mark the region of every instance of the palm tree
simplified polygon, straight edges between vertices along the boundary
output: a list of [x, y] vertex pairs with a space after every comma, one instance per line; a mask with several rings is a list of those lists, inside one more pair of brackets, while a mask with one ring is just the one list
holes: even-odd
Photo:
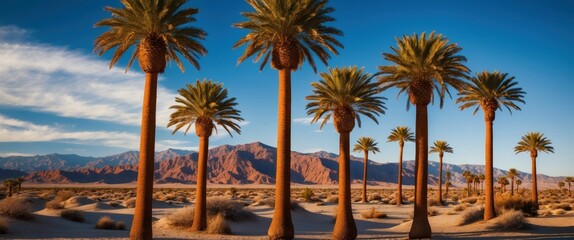
[[14, 179], [8, 179], [4, 181], [4, 185], [6, 188], [8, 193], [7, 197], [11, 197], [13, 192], [13, 189], [15, 181]]
[[500, 178], [499, 176], [497, 183], [501, 185], [500, 186], [501, 193], [505, 192], [505, 186], [508, 185], [508, 181], [509, 182], [507, 178], [503, 176], [501, 176]]
[[256, 62], [262, 58], [260, 70], [271, 60], [271, 66], [279, 71], [278, 108], [278, 123], [276, 173], [276, 198], [274, 214], [268, 233], [270, 239], [292, 239], [294, 235], [290, 209], [290, 169], [291, 90], [291, 72], [301, 67], [306, 59], [316, 73], [316, 66], [315, 61], [311, 53], [313, 53], [326, 65], [331, 53], [338, 55], [337, 47], [344, 47], [335, 37], [344, 35], [341, 31], [335, 28], [326, 26], [325, 24], [336, 20], [328, 15], [335, 10], [327, 6], [327, 0], [310, 0], [306, 1], [290, 0], [246, 0], [256, 11], [241, 14], [249, 20], [234, 25], [234, 27], [248, 29], [249, 33], [235, 43], [234, 48], [247, 45], [243, 54], [238, 60], [239, 64], [253, 55]]
[[559, 183], [558, 181], [559, 190], [563, 190], [561, 189], [565, 187], [565, 182], [561, 181]]
[[399, 167], [398, 175], [398, 179], [397, 206], [402, 205], [402, 175], [403, 169], [402, 165], [403, 159], [403, 150], [405, 142], [414, 142], [414, 137], [412, 132], [411, 132], [409, 127], [403, 126], [398, 126], [391, 130], [391, 134], [387, 137], [387, 142], [399, 142], [399, 162], [398, 169]]
[[206, 207], [206, 168], [208, 156], [209, 137], [211, 136], [213, 128], [217, 131], [216, 125], [223, 127], [231, 136], [230, 129], [240, 134], [240, 127], [238, 122], [243, 120], [240, 116], [240, 111], [235, 109], [236, 103], [236, 98], [228, 98], [228, 90], [223, 88], [223, 84], [215, 83], [210, 80], [204, 80], [202, 81], [196, 81], [194, 85], [186, 84], [187, 88], [183, 88], [179, 90], [179, 95], [175, 100], [177, 104], [169, 108], [176, 110], [170, 116], [170, 120], [167, 127], [175, 126], [174, 130], [172, 134], [185, 127], [184, 134], [187, 134], [193, 124], [195, 127], [195, 133], [200, 138], [196, 186], [196, 198], [193, 225], [191, 231], [201, 231], [207, 228]]
[[522, 184], [522, 180], [520, 179], [516, 179], [515, 182], [517, 187], [516, 191], [518, 195], [518, 190], [520, 185]]
[[15, 179], [15, 181], [17, 185], [17, 191], [15, 192], [19, 193], [20, 192], [22, 183], [26, 180], [25, 179], [21, 177], [19, 177]]
[[464, 56], [457, 55], [462, 49], [455, 44], [449, 43], [447, 39], [440, 34], [432, 33], [428, 35], [424, 33], [420, 35], [404, 36], [397, 40], [398, 48], [391, 47], [394, 53], [383, 53], [385, 59], [396, 65], [379, 66], [379, 70], [383, 75], [380, 79], [384, 90], [395, 86], [400, 89], [399, 94], [403, 93], [408, 94], [407, 110], [412, 102], [416, 107], [416, 159], [415, 166], [416, 170], [415, 179], [416, 183], [415, 190], [415, 207], [412, 226], [409, 234], [409, 238], [431, 238], [431, 229], [428, 221], [427, 208], [428, 148], [428, 117], [427, 106], [435, 97], [432, 89], [437, 90], [441, 108], [443, 106], [445, 93], [450, 96], [449, 85], [460, 91], [465, 83], [463, 79], [467, 78], [468, 68], [462, 64], [467, 60]]
[[442, 197], [442, 173], [443, 159], [444, 153], [453, 153], [453, 150], [446, 141], [438, 140], [434, 142], [434, 146], [431, 147], [429, 153], [438, 153], [439, 157], [439, 190], [438, 199], [439, 203], [443, 204]]
[[120, 0], [125, 7], [121, 8], [104, 7], [106, 11], [112, 12], [112, 17], [103, 20], [95, 24], [95, 27], [107, 27], [111, 28], [96, 38], [95, 43], [95, 51], [100, 55], [114, 48], [114, 53], [110, 62], [110, 67], [116, 64], [123, 54], [133, 46], [134, 49], [126, 68], [128, 70], [137, 57], [140, 67], [146, 74], [142, 112], [142, 119], [140, 143], [140, 153], [138, 167], [138, 179], [136, 203], [130, 237], [132, 239], [152, 239], [152, 193], [153, 189], [156, 116], [157, 79], [159, 73], [163, 73], [167, 62], [173, 60], [183, 72], [183, 65], [178, 54], [180, 54], [199, 69], [197, 58], [201, 55], [205, 55], [207, 51], [197, 40], [205, 38], [206, 34], [203, 30], [189, 26], [188, 23], [195, 22], [194, 14], [198, 13], [198, 9], [190, 8], [180, 9], [188, 0], [182, 0], [162, 1], [158, 0]]
[[538, 210], [538, 199], [536, 167], [536, 159], [538, 155], [538, 151], [554, 153], [554, 149], [551, 145], [551, 141], [544, 136], [544, 134], [537, 132], [529, 132], [521, 138], [514, 150], [516, 154], [523, 152], [530, 152], [530, 155], [532, 163], [532, 201]]
[[510, 183], [511, 185], [511, 196], [515, 195], [514, 194], [514, 185], [515, 179], [519, 174], [517, 170], [518, 169], [512, 168], [508, 171], [507, 177], [511, 179]]
[[362, 201], [364, 204], [367, 200], [367, 193], [366, 195], [367, 189], [367, 178], [368, 156], [370, 150], [373, 154], [380, 151], [374, 139], [369, 137], [362, 137], [357, 140], [357, 142], [354, 146], [353, 151], [358, 152], [363, 152], [364, 154], [364, 161], [363, 180], [363, 184]]
[[467, 170], [465, 170], [462, 175], [463, 175], [467, 184], [467, 197], [470, 197], [471, 193], [471, 182], [473, 178], [472, 175], [472, 173]]
[[571, 193], [570, 186], [571, 188], [571, 183], [574, 182], [574, 177], [567, 177], [564, 179], [566, 180], [564, 181], [568, 183], [568, 189], [570, 197], [572, 195]]
[[351, 205], [349, 136], [355, 125], [355, 119], [359, 128], [361, 125], [361, 114], [371, 119], [378, 124], [376, 117], [384, 113], [385, 108], [384, 103], [385, 97], [376, 96], [380, 93], [379, 85], [371, 80], [375, 77], [368, 73], [364, 73], [363, 68], [349, 67], [329, 69], [329, 72], [321, 73], [321, 81], [310, 83], [313, 87], [313, 94], [305, 98], [310, 101], [306, 106], [308, 115], [313, 115], [312, 123], [316, 122], [322, 119], [320, 127], [322, 128], [332, 117], [335, 129], [340, 134], [339, 141], [339, 197], [336, 220], [333, 232], [333, 239], [355, 239], [357, 235], [356, 225], [353, 218]]
[[474, 189], [476, 191], [474, 191], [476, 195], [480, 195], [479, 187], [481, 180], [479, 175], [473, 175]]
[[[479, 174], [479, 178], [481, 183], [481, 189], [482, 193], [481, 194], [484, 194], [484, 184], [486, 177], [484, 174]], [[478, 194], [480, 195], [480, 193]]]
[[493, 172], [493, 123], [495, 119], [496, 111], [504, 106], [511, 112], [511, 108], [519, 111], [520, 109], [515, 102], [525, 103], [523, 99], [525, 92], [520, 88], [515, 86], [518, 84], [514, 81], [514, 77], [508, 77], [508, 73], [502, 73], [498, 71], [490, 72], [485, 71], [477, 73], [476, 77], [471, 78], [471, 84], [461, 92], [460, 96], [456, 102], [461, 104], [460, 109], [463, 110], [471, 107], [475, 107], [474, 114], [478, 112], [479, 108], [482, 108], [486, 127], [485, 154], [485, 180], [486, 184], [485, 195], [485, 202], [484, 221], [494, 218], [496, 215], [494, 207]]
[[451, 180], [452, 176], [450, 171], [447, 171], [445, 175], [445, 191], [446, 189], [445, 193], [445, 197], [448, 197], [448, 191], [450, 186], [452, 185]]

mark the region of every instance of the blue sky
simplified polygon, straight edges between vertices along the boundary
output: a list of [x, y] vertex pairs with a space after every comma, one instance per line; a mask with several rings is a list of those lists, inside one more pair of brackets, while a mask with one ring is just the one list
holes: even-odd
[[[461, 54], [468, 58], [467, 66], [475, 73], [485, 70], [498, 70], [509, 73], [527, 93], [522, 111], [498, 112], [494, 127], [494, 166], [503, 169], [513, 168], [530, 173], [529, 154], [514, 155], [513, 148], [522, 135], [530, 131], [542, 131], [553, 143], [556, 154], [539, 154], [537, 172], [557, 176], [574, 176], [574, 143], [573, 137], [574, 108], [569, 105], [574, 86], [574, 1], [366, 1], [332, 0], [329, 5], [337, 10], [331, 15], [338, 20], [332, 24], [346, 34], [339, 40], [346, 46], [328, 62], [330, 67], [357, 65], [372, 73], [377, 71], [377, 66], [389, 64], [381, 55], [397, 44], [394, 38], [407, 34], [436, 31], [463, 48]], [[139, 127], [144, 75], [136, 65], [125, 75], [126, 57], [115, 67], [108, 70], [109, 54], [99, 57], [93, 53], [93, 40], [106, 29], [93, 27], [94, 23], [111, 15], [102, 8], [108, 6], [120, 7], [119, 1], [78, 1], [74, 0], [46, 1], [5, 1], [0, 11], [0, 156], [57, 153], [73, 153], [90, 156], [103, 156], [137, 149], [139, 142]], [[168, 66], [159, 83], [156, 150], [164, 150], [168, 148], [197, 149], [198, 140], [194, 133], [172, 135], [170, 130], [165, 128], [177, 90], [187, 83], [206, 78], [222, 82], [237, 99], [244, 120], [242, 134], [231, 137], [221, 134], [211, 138], [211, 146], [259, 141], [272, 146], [276, 145], [277, 72], [268, 66], [262, 71], [249, 59], [237, 66], [237, 59], [244, 49], [232, 50], [232, 45], [248, 31], [232, 28], [232, 24], [244, 20], [240, 13], [251, 9], [244, 1], [210, 0], [206, 1], [190, 1], [186, 6], [200, 8], [195, 25], [208, 33], [207, 39], [201, 43], [208, 49], [208, 56], [199, 59], [201, 70], [196, 70], [188, 63], [183, 74], [173, 63]], [[453, 100], [447, 99], [443, 108], [429, 105], [429, 140], [446, 139], [454, 149], [454, 154], [446, 154], [444, 162], [460, 164], [484, 164], [484, 124], [482, 112], [473, 115], [471, 110], [459, 111]], [[305, 96], [311, 94], [310, 82], [320, 80], [308, 65], [292, 74], [292, 149], [301, 152], [325, 151], [338, 152], [338, 136], [330, 124], [319, 130], [319, 124], [310, 124], [305, 109]], [[388, 98], [386, 114], [379, 118], [379, 125], [367, 120], [352, 132], [352, 141], [361, 136], [371, 136], [379, 142], [382, 152], [369, 157], [378, 162], [397, 162], [398, 144], [385, 142], [391, 128], [401, 125], [414, 127], [415, 110], [406, 111], [406, 96], [396, 97], [397, 91], [393, 89], [382, 93]], [[414, 143], [405, 146], [405, 159], [414, 159]], [[326, 71], [326, 66], [318, 65], [318, 72]], [[437, 155], [430, 155], [430, 160], [437, 160]]]

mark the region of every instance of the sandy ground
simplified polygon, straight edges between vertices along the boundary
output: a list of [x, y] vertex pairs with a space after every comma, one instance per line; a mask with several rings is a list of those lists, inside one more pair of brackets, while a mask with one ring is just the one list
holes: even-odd
[[[40, 199], [35, 199], [34, 207], [36, 218], [32, 221], [9, 220], [10, 224], [9, 234], [0, 235], [1, 239], [128, 239], [129, 235], [129, 230], [102, 230], [94, 228], [95, 223], [101, 216], [108, 216], [115, 220], [125, 222], [128, 229], [130, 228], [133, 208], [114, 207], [98, 202], [84, 204], [68, 209], [79, 209], [85, 212], [86, 222], [82, 223], [73, 222], [59, 217], [58, 210], [43, 209], [45, 202]], [[574, 239], [574, 213], [570, 212], [564, 215], [528, 218], [529, 225], [524, 230], [510, 231], [500, 231], [492, 229], [493, 222], [480, 222], [464, 226], [455, 226], [461, 212], [448, 216], [446, 212], [453, 212], [451, 207], [435, 207], [439, 212], [438, 216], [429, 217], [434, 239], [449, 239], [456, 238], [479, 239]], [[403, 239], [407, 238], [411, 222], [407, 220], [413, 208], [412, 204], [404, 205], [399, 207], [392, 205], [354, 203], [353, 208], [360, 239]], [[245, 208], [256, 214], [257, 218], [253, 221], [239, 222], [229, 222], [234, 235], [213, 235], [192, 233], [184, 229], [176, 230], [167, 227], [158, 220], [168, 213], [184, 206], [175, 204], [167, 204], [163, 202], [155, 202], [153, 211], [153, 215], [156, 220], [154, 224], [154, 239], [266, 239], [266, 232], [271, 220], [273, 209], [266, 206], [249, 206]], [[303, 209], [291, 212], [296, 233], [296, 239], [330, 239], [333, 225], [333, 214], [336, 208], [334, 204], [319, 206], [313, 203], [300, 203]], [[377, 210], [388, 214], [388, 218], [372, 220], [362, 219], [360, 212], [373, 208]]]

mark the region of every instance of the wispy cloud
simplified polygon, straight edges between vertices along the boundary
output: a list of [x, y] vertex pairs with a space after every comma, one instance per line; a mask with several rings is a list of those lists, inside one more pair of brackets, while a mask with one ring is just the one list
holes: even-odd
[[311, 124], [311, 122], [313, 118], [311, 117], [304, 117], [300, 118], [296, 118], [292, 119], [293, 124], [294, 123], [301, 124]]
[[[61, 47], [31, 43], [10, 41], [6, 40], [5, 36], [16, 33], [25, 34], [26, 30], [11, 26], [0, 27], [0, 105], [19, 107], [55, 114], [59, 116], [98, 120], [130, 125], [140, 125], [141, 108], [143, 95], [144, 74], [132, 68], [128, 73], [124, 73], [124, 69], [120, 66], [109, 69], [107, 59]], [[177, 93], [159, 85], [158, 89], [157, 108], [157, 125], [163, 127], [167, 124], [170, 112], [169, 107]]]
[[0, 153], [0, 157], [14, 157], [12, 156], [19, 157], [25, 157], [34, 156], [35, 154], [22, 153], [6, 152], [4, 153]]
[[139, 144], [139, 136], [133, 133], [104, 131], [69, 131], [60, 126], [40, 125], [8, 117], [0, 114], [0, 142], [46, 142], [51, 141], [67, 143], [76, 143], [100, 145], [115, 147], [120, 147], [130, 149], [137, 149]]

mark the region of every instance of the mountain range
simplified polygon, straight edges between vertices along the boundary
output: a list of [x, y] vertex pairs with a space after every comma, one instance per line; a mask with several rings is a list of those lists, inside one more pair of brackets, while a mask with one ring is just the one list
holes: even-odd
[[[138, 151], [129, 151], [121, 154], [103, 157], [87, 157], [76, 155], [51, 154], [47, 155], [4, 157], [0, 159], [0, 180], [15, 177], [23, 177], [27, 182], [38, 183], [131, 183], [137, 181], [137, 171]], [[208, 182], [222, 184], [273, 184], [275, 180], [275, 168], [276, 148], [257, 142], [247, 144], [235, 145], [224, 145], [210, 149], [207, 166]], [[337, 183], [338, 173], [338, 155], [327, 152], [322, 151], [313, 153], [291, 152], [291, 182], [301, 184], [317, 184], [328, 185]], [[155, 183], [181, 183], [190, 184], [195, 183], [198, 153], [184, 150], [170, 149], [155, 154]], [[369, 184], [396, 183], [398, 175], [398, 163], [380, 163], [369, 161], [368, 180]], [[465, 186], [465, 181], [462, 173], [467, 170], [476, 174], [484, 173], [484, 165], [459, 165], [443, 163], [443, 172], [451, 171], [453, 178], [453, 186]], [[362, 181], [363, 162], [361, 158], [351, 157], [351, 180], [357, 183]], [[404, 161], [403, 180], [404, 185], [414, 185], [414, 160]], [[429, 185], [437, 185], [438, 179], [438, 162], [429, 161]], [[563, 181], [563, 177], [555, 177], [539, 174], [538, 179], [540, 185], [548, 185], [555, 186], [557, 182]], [[531, 174], [519, 172], [519, 177], [526, 187], [531, 178]], [[506, 175], [507, 171], [499, 169], [494, 169], [495, 178]]]

